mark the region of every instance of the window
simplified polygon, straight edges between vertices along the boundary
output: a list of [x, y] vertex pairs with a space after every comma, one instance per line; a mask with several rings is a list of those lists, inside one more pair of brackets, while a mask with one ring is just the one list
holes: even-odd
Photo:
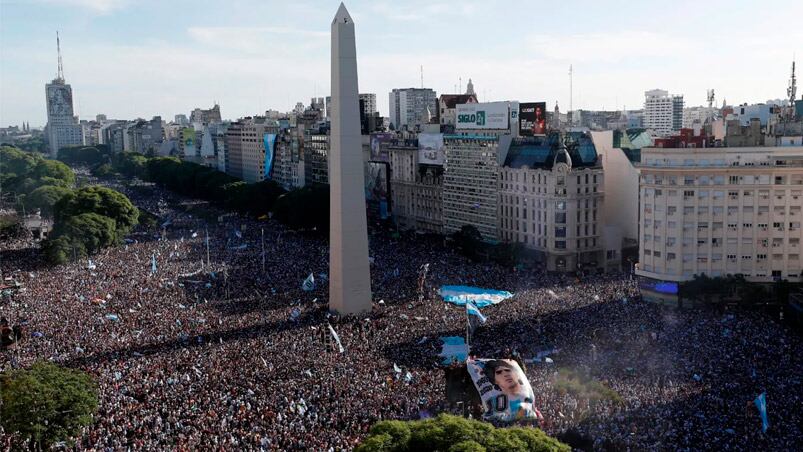
[[566, 241], [555, 241], [555, 248], [558, 249], [565, 249], [566, 247]]
[[555, 222], [558, 224], [565, 224], [566, 222], [566, 213], [564, 212], [556, 212], [555, 215]]
[[684, 193], [684, 197], [693, 197], [695, 194], [694, 190], [685, 190]]
[[555, 227], [555, 237], [559, 237], [563, 238], [566, 237], [566, 227], [564, 226], [560, 227]]

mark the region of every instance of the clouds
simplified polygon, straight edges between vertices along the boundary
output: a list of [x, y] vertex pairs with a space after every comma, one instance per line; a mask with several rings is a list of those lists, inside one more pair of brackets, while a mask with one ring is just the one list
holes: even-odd
[[[792, 52], [803, 55], [803, 31], [776, 25], [803, 12], [803, 4], [794, 1], [757, 11], [750, 3], [733, 0], [725, 6], [698, 2], [669, 7], [640, 2], [616, 9], [600, 2], [578, 5], [569, 1], [546, 8], [542, 3], [515, 0], [479, 1], [412, 0], [401, 2], [378, 0], [349, 0], [349, 9], [356, 23], [360, 91], [377, 93], [379, 111], [387, 113], [387, 93], [394, 88], [420, 86], [420, 66], [424, 67], [424, 84], [440, 93], [454, 92], [461, 76], [463, 88], [471, 77], [481, 100], [548, 101], [551, 109], [558, 100], [563, 111], [569, 106], [568, 65], [574, 64], [574, 108], [640, 108], [645, 90], [659, 88], [686, 95], [687, 104], [703, 104], [708, 87], [732, 102], [758, 102], [784, 95]], [[184, 113], [218, 99], [227, 119], [262, 112], [267, 109], [289, 110], [298, 102], [329, 94], [329, 29], [337, 3], [326, 0], [295, 0], [291, 2], [227, 0], [226, 4], [204, 0], [191, 3], [134, 0], [3, 0], [4, 27], [0, 32], [0, 51], [4, 64], [0, 66], [0, 123], [45, 123], [44, 84], [55, 76], [55, 50], [51, 30], [61, 29], [67, 81], [72, 84], [83, 118], [102, 112], [118, 118]], [[738, 25], [750, 22], [749, 30]]]
[[37, 2], [52, 6], [60, 6], [74, 8], [81, 8], [97, 14], [108, 14], [124, 8], [130, 4], [130, 0], [34, 0]]

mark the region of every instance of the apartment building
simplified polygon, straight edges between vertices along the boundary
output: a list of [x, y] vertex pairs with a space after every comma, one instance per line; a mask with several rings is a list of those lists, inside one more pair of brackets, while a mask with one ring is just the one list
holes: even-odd
[[643, 123], [645, 128], [649, 129], [659, 136], [667, 136], [675, 132], [680, 130], [683, 124], [683, 117], [684, 101], [682, 95], [671, 95], [665, 90], [656, 89], [645, 92], [645, 97]]
[[803, 147], [698, 148], [670, 149], [647, 148], [642, 150], [642, 162], [640, 166], [640, 253], [637, 274], [656, 282], [681, 282], [703, 273], [713, 277], [739, 273], [752, 282], [768, 282], [782, 278], [794, 282], [800, 281], [801, 259], [803, 188]]

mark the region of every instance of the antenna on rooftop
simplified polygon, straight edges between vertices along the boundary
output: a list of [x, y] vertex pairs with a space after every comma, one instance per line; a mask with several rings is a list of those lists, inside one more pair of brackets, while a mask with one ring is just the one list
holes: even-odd
[[423, 90], [424, 86], [424, 80], [423, 69], [423, 65], [421, 65], [420, 68], [421, 87]]
[[62, 57], [60, 51], [60, 40], [59, 35], [57, 30], [57, 44], [58, 64], [58, 68], [57, 79], [64, 81], [63, 70]]
[[568, 112], [570, 120], [570, 124], [572, 127], [574, 123], [574, 119], [572, 115], [573, 107], [573, 66], [570, 64], [568, 75], [569, 75], [570, 89], [570, 97], [569, 108]]
[[789, 82], [789, 86], [787, 90], [787, 94], [789, 98], [790, 104], [793, 106], [796, 99], [796, 90], [797, 86], [796, 86], [795, 63], [795, 57], [793, 57], [792, 67], [790, 80]]

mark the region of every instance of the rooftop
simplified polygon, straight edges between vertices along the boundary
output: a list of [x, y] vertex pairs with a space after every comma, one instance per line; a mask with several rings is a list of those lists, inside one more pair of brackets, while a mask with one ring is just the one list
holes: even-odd
[[[557, 153], [560, 148], [560, 138], [558, 133], [552, 133], [544, 137], [530, 137], [517, 139], [512, 142], [503, 166], [517, 169], [526, 167], [528, 168], [551, 169]], [[572, 168], [592, 167], [597, 165], [597, 152], [590, 135], [585, 132], [568, 132], [565, 138], [566, 147], [572, 162]]]

